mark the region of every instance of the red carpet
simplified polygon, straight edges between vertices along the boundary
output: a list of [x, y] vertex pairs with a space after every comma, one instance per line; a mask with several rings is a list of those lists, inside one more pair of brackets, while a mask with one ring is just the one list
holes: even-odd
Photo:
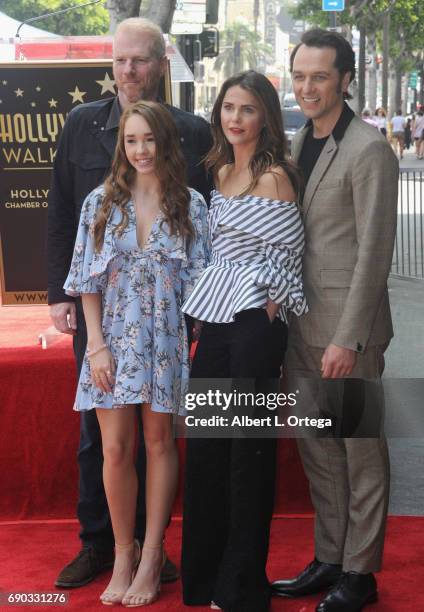
[[[59, 570], [78, 550], [78, 524], [73, 519], [75, 515], [77, 470], [76, 457], [79, 416], [72, 411], [75, 388], [75, 372], [70, 337], [55, 338], [46, 351], [38, 345], [38, 334], [51, 326], [46, 306], [34, 307], [0, 307], [0, 451], [1, 479], [0, 512], [1, 576], [0, 591], [53, 591], [53, 582]], [[311, 508], [305, 479], [293, 440], [281, 440], [279, 452], [279, 474], [277, 488], [276, 518], [273, 523], [269, 570], [270, 579], [293, 575], [312, 559], [312, 518], [306, 514]], [[389, 522], [384, 569], [379, 580], [380, 603], [369, 607], [370, 612], [404, 612], [424, 610], [424, 598], [421, 587], [424, 518], [392, 517]], [[101, 576], [89, 586], [69, 592], [70, 601], [64, 609], [72, 611], [102, 609], [97, 597], [106, 584], [107, 576]], [[160, 600], [148, 609], [181, 611], [190, 609], [181, 604], [180, 583], [165, 586]], [[274, 600], [272, 611], [312, 612], [319, 598], [298, 600]], [[178, 560], [180, 553], [180, 521], [174, 520], [167, 534], [167, 548], [172, 558]], [[181, 500], [179, 496], [175, 508], [176, 517], [181, 513]], [[27, 609], [49, 610], [52, 606], [27, 606]], [[30, 521], [26, 519], [55, 519], [48, 521]], [[13, 609], [17, 606], [1, 606], [1, 609]], [[286, 515], [300, 515], [291, 519]]]
[[[79, 415], [72, 410], [75, 391], [75, 369], [71, 346], [71, 336], [60, 336], [44, 351], [37, 343], [38, 333], [51, 325], [46, 306], [33, 307], [0, 307], [0, 394], [1, 400], [0, 423], [0, 464], [2, 468], [1, 482], [2, 490], [7, 493], [0, 496], [0, 520], [74, 518], [77, 492], [77, 469], [76, 456], [79, 432]], [[300, 513], [311, 510], [307, 486], [293, 440], [283, 440], [280, 446], [278, 495], [276, 513]], [[181, 492], [175, 504], [175, 513], [181, 513]], [[181, 451], [184, 442], [179, 440]]]
[[[0, 524], [0, 543], [2, 552], [0, 566], [2, 592], [65, 592], [69, 594], [69, 602], [64, 608], [67, 612], [104, 610], [97, 598], [107, 583], [107, 574], [100, 576], [91, 584], [76, 590], [60, 591], [52, 586], [58, 570], [78, 551], [77, 524], [68, 522], [43, 524], [37, 523]], [[421, 552], [424, 548], [424, 518], [391, 517], [389, 521], [384, 570], [379, 577], [380, 602], [366, 609], [372, 612], [408, 612], [424, 610], [424, 597], [422, 591], [422, 573], [418, 570], [422, 565]], [[310, 561], [312, 554], [312, 518], [307, 518], [273, 520], [273, 524], [268, 572], [270, 580], [292, 575]], [[207, 607], [185, 607], [181, 602], [181, 586], [180, 582], [164, 586], [159, 601], [147, 609], [157, 612], [169, 611], [209, 610]], [[297, 600], [275, 599], [272, 605], [272, 612], [313, 612], [319, 596]], [[171, 557], [177, 561], [180, 553], [181, 523], [174, 520], [167, 534], [167, 548]], [[47, 610], [51, 607], [33, 606], [33, 610]], [[3, 609], [19, 609], [15, 605]]]
[[75, 385], [75, 369], [71, 347], [72, 337], [64, 335], [53, 338], [46, 351], [38, 344], [38, 335], [51, 327], [48, 306], [0, 307], [0, 394], [1, 400], [0, 423], [0, 454], [1, 476], [0, 519], [53, 518], [74, 517], [77, 471], [75, 456], [78, 439], [78, 416], [71, 410]]
[[71, 341], [70, 337], [66, 335], [54, 332], [49, 315], [49, 307], [45, 305], [39, 306], [0, 306], [0, 349], [8, 348], [29, 347], [34, 347], [38, 346], [38, 335], [48, 330], [51, 341], [63, 343], [69, 345]]

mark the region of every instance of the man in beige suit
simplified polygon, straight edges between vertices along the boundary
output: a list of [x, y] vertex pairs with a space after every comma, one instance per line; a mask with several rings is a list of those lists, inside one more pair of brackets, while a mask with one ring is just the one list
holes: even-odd
[[[384, 362], [383, 353], [393, 334], [387, 288], [387, 279], [391, 264], [397, 213], [398, 163], [387, 141], [373, 128], [354, 115], [346, 102], [348, 87], [355, 75], [355, 56], [349, 43], [338, 33], [315, 29], [305, 33], [300, 44], [292, 51], [291, 64], [294, 94], [302, 110], [309, 120], [293, 141], [292, 152], [305, 177], [303, 204], [306, 244], [303, 266], [305, 292], [309, 306], [309, 314], [291, 321], [287, 365], [289, 376], [309, 381], [312, 387], [325, 389], [328, 412], [332, 410], [331, 383], [336, 383], [336, 395], [341, 393], [343, 409], [349, 404], [354, 407], [351, 415], [342, 414], [343, 419], [356, 418], [378, 396]], [[385, 436], [368, 437], [299, 438], [298, 446], [309, 482], [315, 512], [315, 559], [296, 579], [276, 581], [273, 585], [274, 594], [285, 596], [304, 596], [331, 588], [317, 608], [317, 612], [356, 612], [377, 599], [376, 582], [373, 573], [380, 569], [383, 549], [389, 487], [389, 464]], [[349, 436], [342, 426], [340, 436]]]

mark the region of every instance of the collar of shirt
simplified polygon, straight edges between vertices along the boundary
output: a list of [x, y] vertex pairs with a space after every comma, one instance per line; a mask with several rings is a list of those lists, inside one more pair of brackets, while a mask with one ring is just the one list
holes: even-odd
[[119, 126], [120, 119], [122, 112], [119, 102], [118, 96], [116, 96], [111, 106], [105, 128], [107, 130], [113, 129], [117, 129]]
[[[118, 129], [121, 115], [122, 114], [122, 110], [120, 105], [118, 96], [116, 96], [111, 106], [108, 118], [106, 124], [105, 129], [107, 130], [114, 129]], [[163, 104], [163, 100], [159, 98], [157, 101]], [[164, 104], [168, 109], [170, 108], [168, 104]]]
[[[355, 115], [352, 109], [345, 103], [341, 114], [334, 128], [333, 127], [332, 135], [336, 142], [341, 141], [345, 133], [348, 126]], [[312, 121], [310, 118], [307, 122], [305, 127], [310, 128], [312, 125]]]

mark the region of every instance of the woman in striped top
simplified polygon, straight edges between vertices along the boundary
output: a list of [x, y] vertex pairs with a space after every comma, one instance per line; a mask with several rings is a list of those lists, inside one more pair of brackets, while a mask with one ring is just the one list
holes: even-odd
[[[266, 77], [252, 70], [226, 80], [214, 106], [211, 119], [214, 143], [206, 162], [213, 171], [217, 188], [212, 194], [209, 216], [209, 235], [211, 246], [211, 261], [183, 306], [183, 311], [202, 322], [202, 330], [192, 368], [192, 378], [233, 379], [233, 388], [245, 391], [276, 390], [287, 340], [287, 310], [301, 316], [307, 310], [301, 278], [301, 259], [304, 243], [303, 228], [296, 200], [301, 189], [297, 169], [287, 159], [287, 150], [277, 92]], [[270, 591], [265, 571], [274, 494], [276, 439], [268, 437], [234, 437], [230, 438], [193, 438], [187, 439], [182, 569], [184, 602], [189, 605], [211, 604], [214, 608], [242, 612], [261, 612], [269, 609]], [[272, 413], [255, 405], [254, 416], [266, 416]]]

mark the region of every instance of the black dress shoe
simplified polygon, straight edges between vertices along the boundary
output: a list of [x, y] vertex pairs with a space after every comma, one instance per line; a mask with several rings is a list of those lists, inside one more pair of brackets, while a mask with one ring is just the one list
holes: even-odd
[[63, 568], [55, 582], [55, 587], [68, 588], [74, 588], [83, 586], [93, 580], [97, 575], [113, 566], [114, 560], [114, 553], [113, 548], [103, 552], [91, 546], [82, 548], [76, 557], [67, 565]]
[[296, 578], [288, 580], [279, 580], [272, 583], [271, 587], [274, 595], [289, 597], [298, 597], [318, 593], [332, 586], [337, 583], [342, 573], [342, 566], [337, 564], [327, 564], [314, 559]]
[[340, 580], [321, 602], [316, 608], [316, 612], [360, 612], [367, 604], [376, 602], [378, 597], [376, 580], [372, 573], [366, 574], [360, 574], [353, 572], [347, 572], [342, 574]]

